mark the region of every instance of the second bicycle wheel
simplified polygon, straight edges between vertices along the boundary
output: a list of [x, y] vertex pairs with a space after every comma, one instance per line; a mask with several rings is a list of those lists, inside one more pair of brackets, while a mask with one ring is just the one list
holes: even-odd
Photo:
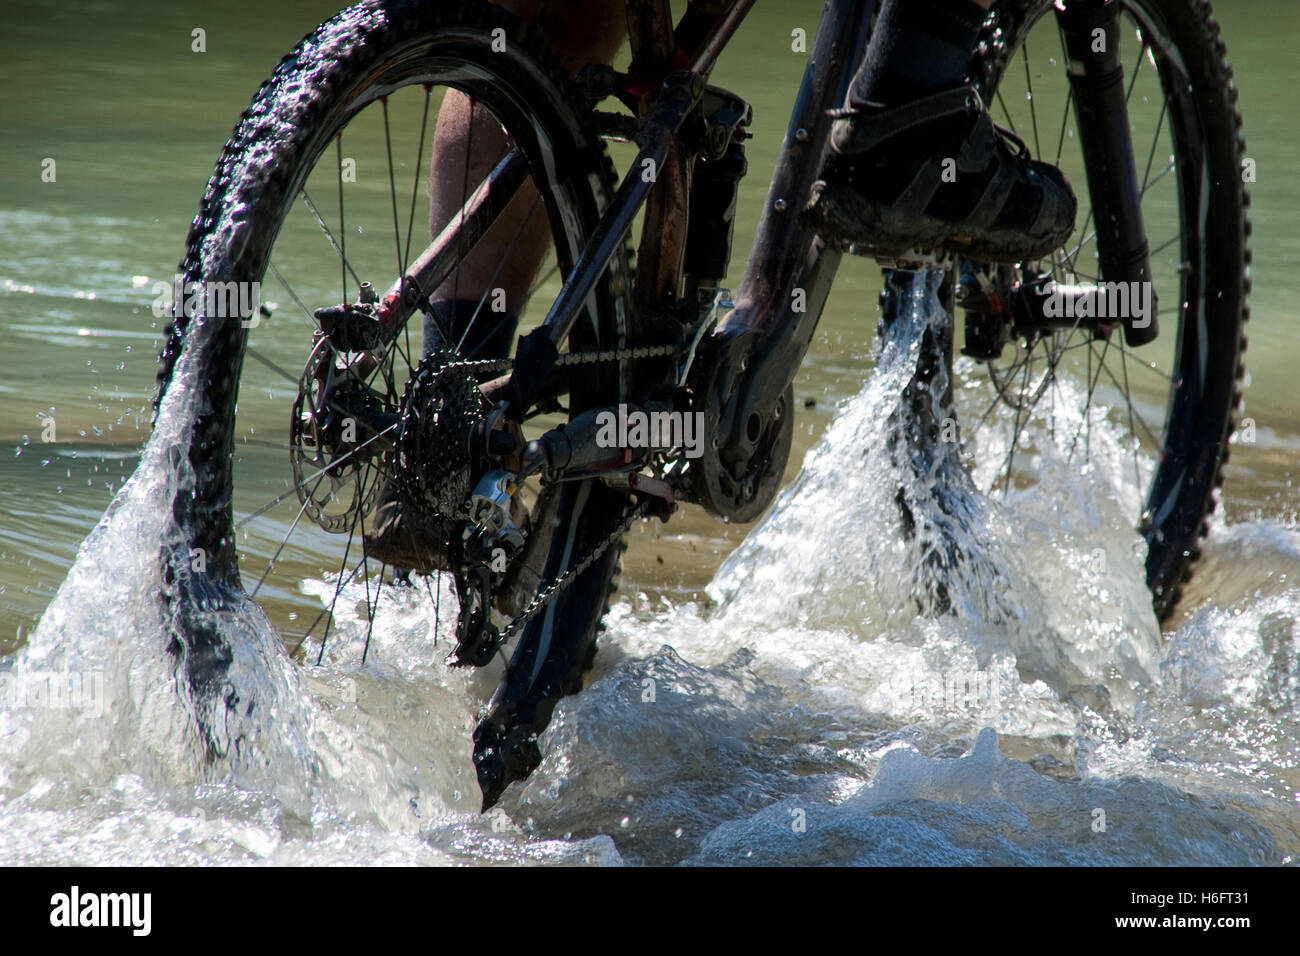
[[[1223, 44], [1206, 0], [1116, 0], [1128, 117], [1158, 310], [1159, 337], [1151, 344], [1130, 348], [1118, 330], [1100, 338], [1084, 327], [1037, 333], [1008, 343], [1001, 358], [980, 365], [962, 358], [964, 427], [976, 452], [976, 482], [997, 494], [1034, 484], [1043, 453], [1061, 455], [1071, 467], [1106, 470], [1118, 497], [1147, 542], [1146, 576], [1160, 617], [1172, 611], [1213, 512], [1240, 398], [1249, 258], [1241, 122]], [[1052, 0], [998, 3], [986, 26], [971, 74], [995, 119], [1023, 138], [1038, 159], [1059, 164], [1080, 197], [1075, 235], [1041, 268], [1059, 283], [1093, 285], [1099, 282], [1097, 231], [1067, 66]]]

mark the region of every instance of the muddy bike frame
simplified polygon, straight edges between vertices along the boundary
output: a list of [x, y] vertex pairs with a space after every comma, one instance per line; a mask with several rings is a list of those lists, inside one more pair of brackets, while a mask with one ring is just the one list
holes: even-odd
[[[708, 126], [719, 98], [733, 109], [724, 139], [741, 143], [749, 107], [733, 95], [707, 85], [713, 65], [757, 0], [690, 0], [678, 25], [673, 24], [669, 0], [626, 0], [632, 60], [624, 93], [635, 92], [640, 121], [633, 135], [640, 150], [543, 322], [518, 342], [515, 370], [499, 391], [521, 416], [532, 403], [609, 262], [644, 208], [635, 304], [652, 330], [654, 316], [674, 314], [696, 330], [690, 354], [700, 368], [692, 378], [713, 434], [712, 451], [700, 465], [727, 468], [755, 457], [761, 438], [778, 429], [783, 396], [798, 371], [815, 332], [842, 253], [799, 225], [798, 214], [817, 176], [830, 131], [828, 111], [840, 107], [869, 35], [877, 0], [828, 0], [819, 23], [734, 307], [702, 341], [699, 337], [721, 298], [716, 277], [691, 277], [686, 258], [693, 214], [699, 212], [690, 188], [700, 137], [684, 131]], [[1095, 214], [1102, 273], [1108, 282], [1141, 281], [1149, 277], [1149, 259], [1121, 77], [1113, 62], [1081, 52], [1097, 30], [1116, 31], [1118, 3], [1113, 0], [1058, 0], [1054, 12], [1066, 38], [1071, 83]], [[529, 173], [517, 148], [505, 156], [438, 237], [383, 299], [377, 316], [392, 337], [422, 302], [421, 290], [437, 288], [510, 201]], [[714, 486], [695, 484], [701, 503], [717, 514], [742, 520], [767, 502], [720, 501]], [[1008, 288], [1022, 319], [1048, 329], [1039, 298]], [[1145, 344], [1157, 335], [1153, 320], [1148, 327], [1123, 329], [1130, 345]], [[722, 276], [730, 253], [730, 226], [723, 231]], [[1009, 0], [1000, 6], [1025, 7], [1024, 0]]]
[[[794, 377], [810, 343], [840, 260], [840, 253], [798, 225], [797, 214], [816, 177], [830, 127], [827, 111], [842, 104], [856, 63], [868, 37], [876, 0], [829, 0], [817, 30], [735, 305], [713, 333], [714, 348], [746, 352], [748, 373], [741, 406], [753, 406], [761, 394], [770, 406]], [[640, 151], [611, 206], [546, 319], [552, 342], [563, 342], [579, 310], [641, 205], [645, 205], [645, 221], [638, 253], [638, 306], [654, 311], [691, 297], [696, 290], [683, 288], [685, 247], [691, 219], [690, 160], [677, 134], [689, 112], [700, 99], [716, 58], [754, 4], [754, 0], [735, 0], [729, 3], [690, 3], [677, 29], [672, 28], [668, 0], [627, 0], [633, 58], [631, 75], [664, 76], [661, 95], [646, 101]], [[689, 70], [668, 71], [675, 58], [685, 42], [692, 42], [685, 55]], [[651, 184], [639, 174], [649, 160], [660, 173]]]

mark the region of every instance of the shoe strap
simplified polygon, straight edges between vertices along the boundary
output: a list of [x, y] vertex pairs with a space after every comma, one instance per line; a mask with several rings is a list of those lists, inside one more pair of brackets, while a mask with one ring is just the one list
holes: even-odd
[[881, 110], [854, 108], [830, 111], [832, 119], [851, 119], [849, 123], [837, 124], [832, 132], [832, 142], [836, 151], [842, 153], [866, 152], [901, 134], [944, 118], [985, 111], [978, 92], [973, 86], [964, 85], [894, 107]]

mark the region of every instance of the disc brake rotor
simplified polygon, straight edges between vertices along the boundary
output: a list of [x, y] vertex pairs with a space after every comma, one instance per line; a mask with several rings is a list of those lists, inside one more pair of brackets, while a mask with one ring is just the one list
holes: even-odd
[[290, 460], [296, 492], [308, 518], [330, 533], [347, 533], [360, 516], [372, 508], [378, 482], [366, 480], [366, 465], [381, 448], [382, 437], [366, 426], [392, 413], [379, 394], [368, 387], [354, 368], [337, 368], [339, 355], [327, 338], [320, 338], [312, 351], [300, 377], [289, 429]]

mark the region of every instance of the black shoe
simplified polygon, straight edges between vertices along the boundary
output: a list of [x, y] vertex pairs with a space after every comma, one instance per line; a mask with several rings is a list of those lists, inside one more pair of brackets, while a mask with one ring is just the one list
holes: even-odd
[[871, 256], [900, 257], [914, 251], [944, 250], [986, 262], [1015, 262], [1043, 257], [1064, 244], [1072, 231], [1078, 204], [1070, 187], [1056, 166], [1032, 160], [1024, 143], [1012, 133], [995, 125], [974, 87], [963, 86], [892, 108], [863, 107], [837, 111], [831, 133], [831, 152], [800, 221], [829, 240]]

